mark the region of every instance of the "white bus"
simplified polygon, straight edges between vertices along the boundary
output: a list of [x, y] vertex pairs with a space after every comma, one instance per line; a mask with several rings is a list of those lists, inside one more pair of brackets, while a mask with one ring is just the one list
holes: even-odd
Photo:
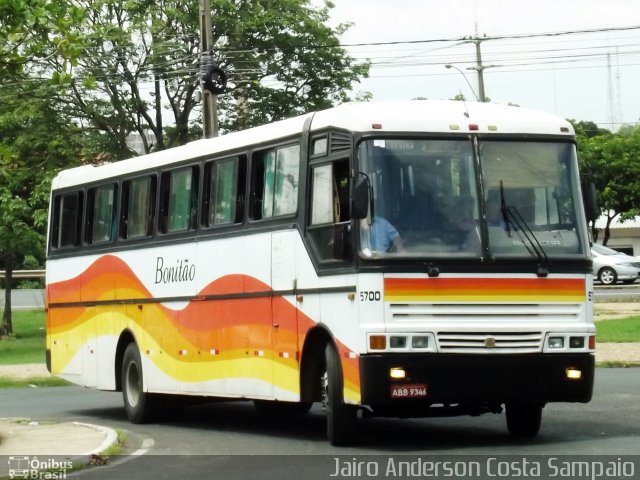
[[535, 436], [540, 428], [542, 409], [547, 402], [589, 402], [593, 390], [595, 335], [592, 313], [593, 286], [589, 244], [572, 125], [559, 118], [525, 109], [478, 103], [415, 101], [398, 103], [355, 103], [102, 166], [85, 166], [61, 172], [52, 184], [47, 270], [47, 359], [50, 372], [85, 387], [122, 391], [129, 420], [142, 423], [176, 406], [174, 400], [194, 396], [252, 399], [260, 410], [307, 412], [313, 402], [322, 402], [326, 414], [328, 438], [336, 445], [354, 440], [360, 416], [423, 417], [506, 412], [507, 427], [513, 436]]

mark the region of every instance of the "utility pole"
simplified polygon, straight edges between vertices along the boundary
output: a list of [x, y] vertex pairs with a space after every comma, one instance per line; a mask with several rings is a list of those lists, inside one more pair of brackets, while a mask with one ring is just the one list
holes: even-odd
[[502, 65], [484, 65], [482, 61], [481, 46], [481, 42], [487, 40], [487, 38], [481, 38], [477, 33], [466, 41], [466, 43], [474, 43], [476, 51], [476, 65], [472, 67], [467, 67], [467, 70], [476, 70], [478, 77], [478, 96], [480, 102], [487, 102], [488, 100], [485, 93], [485, 89], [483, 73], [488, 68], [499, 67]]
[[212, 53], [213, 45], [213, 41], [210, 0], [199, 0], [200, 26], [200, 43], [201, 49], [200, 66], [201, 78], [200, 83], [202, 95], [202, 109], [203, 131], [203, 138], [210, 138], [218, 136], [217, 113], [217, 96], [211, 92], [204, 88], [204, 77], [209, 68], [213, 63]]
[[484, 83], [483, 72], [485, 68], [482, 63], [481, 48], [481, 39], [476, 35], [473, 39], [475, 44], [476, 52], [476, 59], [477, 63], [475, 68], [476, 68], [478, 75], [478, 86], [480, 102], [486, 102], [485, 90]]
[[476, 60], [477, 62], [476, 67], [478, 75], [478, 81], [479, 101], [484, 103], [486, 100], [484, 84], [483, 73], [484, 68], [482, 64], [481, 47], [481, 41], [479, 36], [478, 21], [478, 15], [477, 0], [474, 0], [474, 35], [472, 38], [475, 44], [476, 50]]

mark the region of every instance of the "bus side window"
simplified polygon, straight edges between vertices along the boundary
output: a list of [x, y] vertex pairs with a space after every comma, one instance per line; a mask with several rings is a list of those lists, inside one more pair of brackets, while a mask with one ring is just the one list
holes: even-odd
[[85, 228], [85, 242], [89, 244], [104, 243], [113, 241], [115, 237], [115, 217], [116, 205], [115, 200], [117, 193], [117, 184], [108, 185], [90, 189], [87, 194], [87, 212]]
[[246, 174], [246, 156], [237, 156], [207, 163], [204, 170], [203, 205], [201, 222], [204, 227], [242, 223], [244, 215], [244, 194]]
[[312, 239], [317, 254], [321, 260], [349, 260], [351, 251], [349, 230], [351, 217], [349, 209], [349, 175], [348, 160], [344, 159], [312, 168], [311, 173], [312, 188], [311, 195], [311, 219], [308, 231]]
[[78, 246], [80, 245], [82, 225], [83, 192], [79, 191], [58, 196], [54, 198], [54, 209], [51, 239], [51, 244], [52, 248], [60, 248]]
[[297, 211], [298, 186], [299, 180], [300, 146], [296, 144], [255, 153], [252, 162], [252, 170], [251, 215], [252, 219], [257, 220], [270, 218], [293, 214]]
[[147, 237], [153, 235], [153, 221], [155, 213], [156, 184], [156, 180], [155, 176], [146, 176], [123, 182], [122, 195], [122, 212], [120, 222], [120, 238], [127, 239]]
[[161, 179], [160, 214], [159, 232], [163, 233], [171, 233], [182, 232], [195, 229], [196, 224], [195, 220], [197, 207], [198, 166], [179, 169], [163, 173]]

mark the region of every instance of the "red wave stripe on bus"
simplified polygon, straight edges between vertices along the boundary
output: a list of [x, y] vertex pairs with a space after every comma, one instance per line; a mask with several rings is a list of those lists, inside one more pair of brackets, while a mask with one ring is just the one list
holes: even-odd
[[585, 278], [552, 279], [546, 278], [408, 278], [385, 278], [384, 283], [386, 301], [434, 301], [455, 298], [457, 302], [474, 301], [490, 301], [499, 299], [502, 303], [512, 301], [523, 301], [535, 299], [541, 301], [581, 302], [585, 300], [586, 292]]
[[[201, 300], [205, 296], [222, 296], [230, 294], [258, 292], [268, 293], [272, 291], [270, 286], [248, 275], [232, 274], [217, 279], [206, 286], [182, 310], [173, 310], [159, 303], [131, 304], [111, 304], [107, 308], [111, 311], [123, 314], [160, 345], [167, 344], [167, 336], [174, 347], [164, 352], [181, 361], [201, 361], [197, 356], [180, 356], [179, 351], [209, 352], [214, 349], [228, 351], [246, 349], [262, 351], [273, 360], [292, 366], [297, 363], [297, 353], [302, 351], [305, 334], [317, 323], [281, 296], [262, 296], [254, 298]], [[108, 300], [153, 299], [152, 295], [123, 260], [114, 256], [108, 255], [100, 258], [77, 277], [48, 285], [48, 302], [52, 304], [68, 302], [86, 302]], [[97, 313], [92, 313], [88, 307], [75, 306], [71, 308], [53, 308], [49, 310], [49, 332], [60, 333], [76, 328], [80, 322], [90, 321]], [[346, 382], [359, 388], [359, 372], [357, 356], [350, 355], [351, 350], [336, 339], [336, 343], [341, 354]], [[291, 352], [290, 358], [281, 358], [274, 348], [276, 341], [278, 350]]]

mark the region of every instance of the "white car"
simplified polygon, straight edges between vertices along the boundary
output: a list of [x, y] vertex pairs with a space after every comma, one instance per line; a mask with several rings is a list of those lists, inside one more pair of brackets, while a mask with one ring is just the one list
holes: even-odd
[[640, 277], [640, 262], [637, 258], [601, 245], [593, 244], [591, 251], [593, 259], [593, 274], [603, 285], [612, 285], [620, 281], [624, 283], [632, 283]]

